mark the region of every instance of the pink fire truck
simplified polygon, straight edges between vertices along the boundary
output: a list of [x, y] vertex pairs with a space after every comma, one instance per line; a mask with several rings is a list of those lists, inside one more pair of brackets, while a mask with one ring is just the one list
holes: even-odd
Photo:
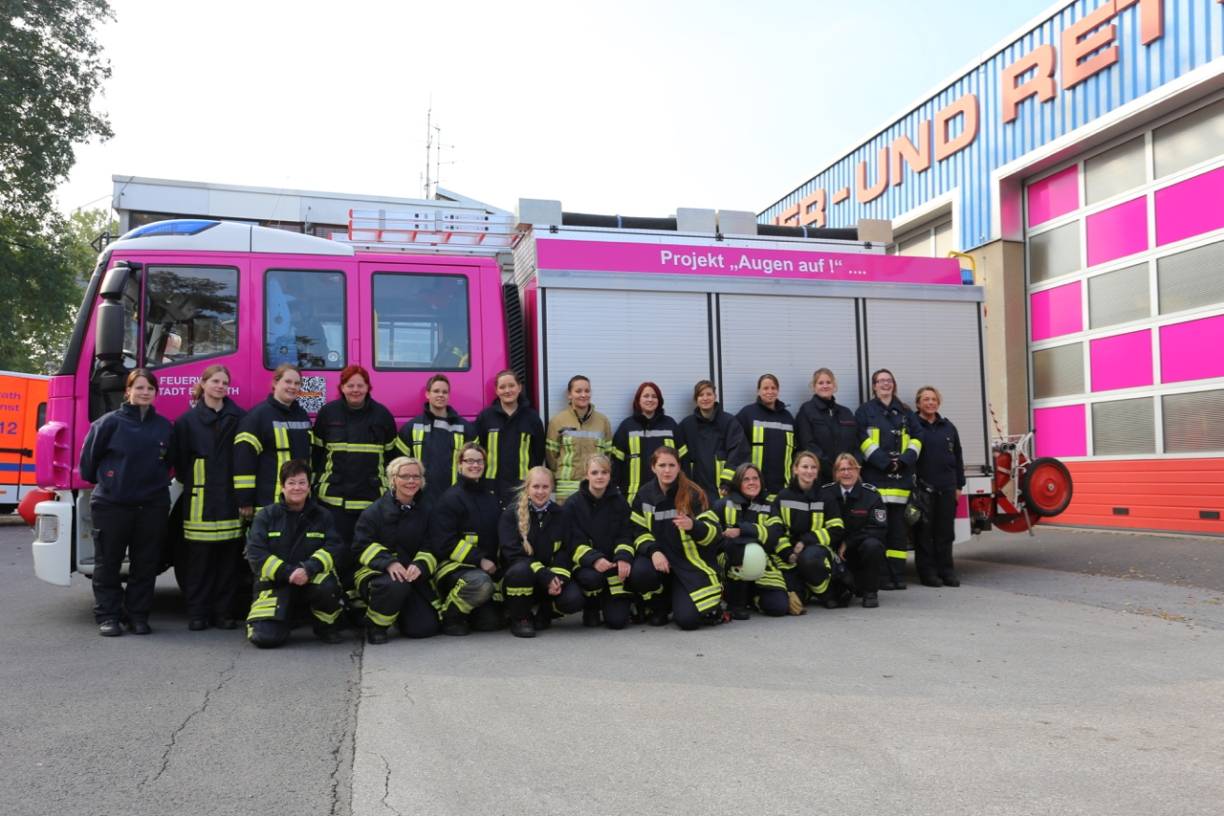
[[[753, 401], [757, 376], [768, 370], [781, 378], [783, 400], [796, 408], [809, 396], [808, 383], [815, 367], [828, 366], [838, 374], [841, 401], [852, 406], [866, 398], [869, 371], [886, 365], [906, 389], [933, 382], [944, 393], [944, 411], [961, 429], [972, 494], [991, 495], [993, 453], [988, 435], [980, 287], [965, 282], [955, 260], [887, 256], [884, 245], [857, 240], [855, 233], [758, 226], [750, 214], [683, 209], [670, 219], [632, 219], [563, 213], [558, 202], [522, 201], [518, 217], [450, 221], [440, 213], [354, 211], [342, 241], [216, 220], [166, 220], [135, 229], [104, 250], [91, 278], [62, 369], [51, 379], [47, 420], [37, 436], [37, 482], [50, 493], [36, 508], [34, 556], [37, 575], [50, 583], [67, 585], [72, 571], [93, 572], [89, 486], [76, 469], [89, 422], [119, 405], [127, 372], [137, 365], [151, 367], [162, 381], [157, 410], [172, 419], [188, 408], [190, 388], [206, 365], [223, 363], [232, 371], [233, 399], [248, 409], [267, 395], [274, 367], [288, 360], [301, 366], [306, 384], [300, 400], [311, 415], [336, 396], [340, 369], [356, 362], [371, 371], [373, 394], [402, 422], [421, 411], [425, 381], [437, 370], [448, 374], [455, 410], [472, 418], [493, 398], [493, 375], [507, 366], [521, 371], [544, 419], [564, 406], [565, 382], [576, 372], [592, 378], [597, 406], [616, 423], [628, 413], [634, 388], [645, 378], [658, 383], [681, 415], [694, 381], [711, 378], [730, 409]], [[969, 504], [963, 503], [957, 538], [970, 535]]]

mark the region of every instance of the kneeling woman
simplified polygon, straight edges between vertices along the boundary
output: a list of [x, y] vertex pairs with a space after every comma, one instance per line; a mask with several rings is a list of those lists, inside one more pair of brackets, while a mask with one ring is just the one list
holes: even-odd
[[834, 545], [853, 573], [856, 591], [863, 596], [862, 606], [868, 608], [878, 607], [878, 588], [885, 566], [885, 542], [888, 532], [888, 514], [885, 503], [875, 487], [860, 481], [860, 466], [855, 456], [844, 452], [838, 456], [834, 464], [835, 483], [824, 486], [824, 502], [829, 513], [840, 512], [844, 527], [837, 533], [841, 540]]
[[597, 453], [586, 460], [586, 476], [575, 493], [564, 504], [576, 572], [575, 577], [586, 597], [583, 618], [584, 626], [594, 627], [603, 622], [612, 630], [624, 629], [629, 623], [633, 596], [625, 586], [634, 560], [634, 530], [630, 520], [630, 507], [618, 488], [611, 484], [611, 463], [608, 457]]
[[439, 623], [431, 580], [437, 561], [428, 546], [427, 528], [432, 502], [425, 492], [424, 467], [419, 459], [399, 456], [386, 467], [386, 477], [392, 488], [361, 513], [356, 525], [351, 552], [355, 566], [354, 583], [365, 605], [367, 641], [372, 644], [387, 643], [387, 629], [397, 624], [402, 636], [423, 639], [438, 633]]
[[471, 628], [487, 631], [498, 629], [502, 623], [500, 597], [495, 597], [496, 582], [501, 576], [498, 566], [498, 527], [501, 510], [492, 483], [483, 478], [487, 459], [486, 451], [478, 443], [468, 442], [459, 451], [459, 480], [443, 494], [432, 514], [430, 526], [431, 547], [438, 562], [436, 585], [441, 604], [443, 634], [459, 636], [467, 635]]
[[847, 605], [849, 599], [849, 588], [844, 579], [835, 581], [835, 573], [840, 557], [833, 554], [843, 529], [842, 517], [835, 507], [826, 507], [819, 478], [819, 460], [811, 451], [801, 451], [795, 458], [792, 468], [792, 480], [780, 491], [773, 504], [773, 514], [781, 522], [781, 537], [776, 552], [786, 574], [789, 588], [805, 600], [819, 600], [828, 608]]
[[708, 508], [705, 493], [682, 473], [677, 451], [661, 446], [651, 456], [651, 469], [655, 478], [640, 489], [632, 504], [632, 521], [637, 525], [636, 550], [638, 555], [629, 578], [629, 589], [645, 598], [649, 611], [649, 624], [666, 625], [669, 606], [676, 623], [684, 630], [697, 629], [702, 623], [711, 624], [721, 622], [720, 604], [722, 592], [714, 546], [719, 530], [716, 517]]
[[341, 610], [341, 589], [334, 567], [342, 556], [343, 545], [335, 529], [331, 514], [310, 497], [309, 470], [304, 460], [295, 459], [284, 463], [279, 472], [278, 501], [263, 508], [256, 514], [247, 538], [246, 555], [256, 579], [253, 599], [247, 622], [247, 638], [259, 648], [274, 648], [283, 645], [289, 638], [296, 606], [309, 605], [316, 635], [327, 643], [338, 643], [342, 640], [337, 623]]
[[[770, 616], [786, 615], [789, 607], [786, 582], [780, 570], [765, 555], [775, 550], [781, 534], [781, 521], [771, 515], [771, 507], [764, 497], [760, 470], [754, 465], [746, 463], [739, 466], [728, 484], [727, 495], [714, 504], [714, 512], [722, 528], [722, 551], [727, 578], [726, 596], [733, 619], [745, 620], [750, 617], [748, 606], [752, 600], [761, 612]], [[755, 547], [764, 571], [758, 575], [748, 575], [744, 556]]]
[[537, 629], [548, 629], [555, 611], [563, 615], [579, 611], [583, 606], [583, 596], [578, 584], [571, 579], [572, 552], [570, 546], [567, 520], [560, 507], [552, 499], [554, 484], [552, 473], [547, 467], [538, 466], [530, 469], [517, 500], [503, 511], [499, 527], [500, 554], [505, 570], [503, 581], [506, 608], [512, 634], [517, 637], [534, 637]]

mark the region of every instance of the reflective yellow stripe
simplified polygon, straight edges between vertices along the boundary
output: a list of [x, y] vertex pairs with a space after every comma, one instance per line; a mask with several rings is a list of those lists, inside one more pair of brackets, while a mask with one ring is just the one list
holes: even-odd
[[794, 448], [794, 435], [793, 431], [785, 431], [785, 448], [784, 471], [783, 469], [784, 478], [791, 473], [792, 467], [792, 459]]
[[437, 567], [437, 561], [434, 555], [427, 551], [422, 550], [417, 553], [413, 559], [413, 561], [421, 561], [425, 563], [429, 571], [432, 572], [436, 571]]
[[270, 555], [265, 560], [260, 573], [261, 580], [266, 580], [270, 581], [275, 580], [275, 576], [280, 567], [284, 565], [284, 561], [275, 555]]
[[206, 460], [202, 458], [196, 458], [193, 464], [192, 485], [192, 495], [188, 519], [192, 521], [198, 521], [203, 519], [204, 498], [206, 475], [205, 470]]
[[338, 608], [333, 612], [329, 613], [313, 608], [312, 607], [311, 612], [314, 617], [323, 623], [328, 624], [334, 624], [339, 617], [342, 610]]
[[518, 479], [524, 480], [530, 468], [530, 445], [531, 439], [530, 435], [526, 433], [520, 434], [519, 454]]
[[885, 554], [888, 559], [889, 558], [899, 559], [903, 560], [907, 558], [907, 552], [903, 550], [886, 549]]
[[235, 436], [235, 445], [245, 443], [251, 445], [254, 449], [257, 455], [263, 452], [263, 447], [261, 442], [258, 437], [251, 433], [243, 431]]
[[395, 623], [400, 613], [396, 612], [391, 615], [385, 615], [374, 610], [373, 608], [367, 607], [366, 612], [367, 619], [376, 626], [383, 627], [390, 627]]
[[760, 472], [763, 468], [764, 440], [765, 430], [762, 426], [754, 424], [752, 432], [752, 463]]
[[489, 430], [487, 437], [486, 447], [488, 458], [485, 477], [491, 479], [497, 478], [499, 464], [499, 440], [500, 432], [497, 430]]
[[311, 557], [318, 560], [324, 567], [322, 574], [329, 573], [334, 571], [334, 561], [331, 555], [327, 550], [320, 548], [313, 552]]
[[365, 548], [359, 557], [359, 561], [363, 566], [368, 566], [375, 555], [387, 549], [378, 542], [373, 542]]
[[641, 483], [641, 437], [632, 435], [629, 439], [628, 466], [629, 470], [628, 489], [627, 501], [632, 502], [638, 491]]

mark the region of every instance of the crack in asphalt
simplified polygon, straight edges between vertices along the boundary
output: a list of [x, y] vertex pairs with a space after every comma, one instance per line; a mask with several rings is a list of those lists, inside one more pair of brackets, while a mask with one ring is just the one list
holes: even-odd
[[203, 700], [200, 706], [189, 713], [171, 734], [162, 756], [161, 764], [155, 774], [140, 783], [139, 787], [143, 787], [157, 781], [167, 771], [171, 756], [177, 745], [179, 737], [195, 717], [204, 713], [211, 702], [214, 694], [220, 691], [234, 675], [236, 668], [237, 658], [233, 658], [227, 668], [220, 672], [218, 683], [205, 691]]
[[[342, 814], [351, 814], [352, 808], [351, 774], [355, 759], [355, 736], [357, 705], [359, 700], [364, 639], [350, 653], [351, 667], [346, 684], [345, 695], [346, 703], [339, 737], [331, 753], [334, 761], [334, 766], [330, 780], [331, 806], [328, 816], [342, 816]], [[346, 767], [349, 772], [347, 806], [342, 807], [342, 795], [341, 784]]]
[[391, 773], [391, 769], [388, 761], [382, 753], [374, 753], [381, 761], [384, 767], [384, 774], [383, 795], [381, 799], [381, 803], [385, 808], [398, 816], [403, 816], [399, 810], [389, 803], [389, 789]]

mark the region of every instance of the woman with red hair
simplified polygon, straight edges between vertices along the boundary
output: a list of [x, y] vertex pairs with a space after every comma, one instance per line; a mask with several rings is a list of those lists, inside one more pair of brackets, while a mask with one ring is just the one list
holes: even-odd
[[645, 472], [647, 463], [656, 449], [665, 446], [675, 450], [682, 465], [687, 461], [687, 452], [682, 431], [677, 422], [665, 414], [663, 409], [664, 401], [661, 390], [654, 382], [642, 382], [636, 390], [632, 406], [632, 414], [621, 422], [613, 438], [614, 474], [618, 487], [631, 504], [644, 480], [649, 480], [650, 474]]
[[[344, 553], [349, 551], [357, 521], [363, 511], [374, 503], [387, 489], [385, 464], [394, 454], [397, 432], [394, 418], [386, 407], [372, 399], [369, 371], [356, 364], [345, 367], [340, 373], [339, 386], [340, 398], [325, 404], [316, 417], [313, 433], [313, 468], [317, 485], [316, 500], [331, 512], [336, 529], [344, 543]], [[352, 581], [353, 566], [347, 563], [336, 565], [353, 611], [364, 615], [364, 603], [354, 589]]]

